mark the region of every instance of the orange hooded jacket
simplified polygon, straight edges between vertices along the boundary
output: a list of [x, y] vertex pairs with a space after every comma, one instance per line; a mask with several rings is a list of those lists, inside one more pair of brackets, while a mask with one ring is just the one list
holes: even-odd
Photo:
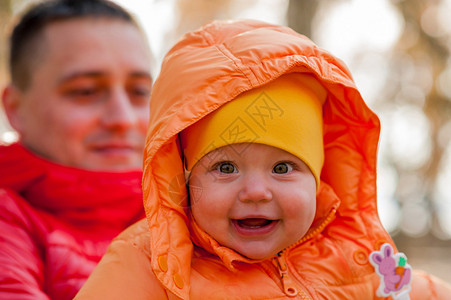
[[[380, 299], [375, 296], [380, 280], [368, 259], [370, 252], [378, 250], [383, 243], [394, 244], [381, 224], [376, 209], [376, 162], [380, 125], [377, 116], [366, 106], [345, 64], [315, 45], [308, 39], [288, 28], [255, 21], [214, 22], [184, 36], [167, 54], [152, 92], [150, 125], [144, 159], [144, 205], [148, 222], [140, 222], [123, 233], [111, 244], [110, 248], [76, 299], [281, 299], [289, 297], [300, 299]], [[317, 197], [317, 210], [314, 222], [305, 237], [273, 258], [262, 261], [251, 261], [230, 249], [222, 247], [191, 220], [188, 211], [188, 199], [178, 133], [243, 92], [265, 84], [288, 72], [304, 72], [314, 75], [328, 91], [328, 97], [323, 107], [325, 160], [321, 175], [321, 182]], [[451, 290], [443, 282], [425, 274], [415, 273], [412, 285], [411, 299], [444, 299]]]

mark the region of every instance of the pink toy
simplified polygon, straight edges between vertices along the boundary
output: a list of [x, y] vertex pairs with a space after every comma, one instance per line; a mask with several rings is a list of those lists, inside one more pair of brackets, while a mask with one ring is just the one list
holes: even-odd
[[391, 245], [387, 243], [384, 243], [379, 251], [375, 251], [370, 254], [370, 262], [375, 268], [376, 272], [380, 278], [380, 285], [376, 295], [383, 297], [387, 297], [392, 295], [394, 299], [410, 299], [408, 293], [410, 292], [411, 268], [409, 264], [407, 264], [407, 257], [402, 253], [393, 254], [393, 249]]

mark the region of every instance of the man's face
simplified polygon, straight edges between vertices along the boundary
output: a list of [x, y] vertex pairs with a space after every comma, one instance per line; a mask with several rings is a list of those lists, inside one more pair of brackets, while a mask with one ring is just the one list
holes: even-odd
[[21, 136], [22, 143], [36, 154], [58, 163], [79, 168], [108, 171], [122, 171], [142, 168], [142, 157], [149, 114], [148, 107], [150, 92], [152, 83], [150, 73], [150, 53], [141, 32], [136, 27], [123, 21], [117, 20], [85, 18], [52, 23], [44, 29], [44, 37], [41, 55], [36, 56], [38, 61], [31, 69], [30, 86], [24, 91], [20, 91], [14, 126]]

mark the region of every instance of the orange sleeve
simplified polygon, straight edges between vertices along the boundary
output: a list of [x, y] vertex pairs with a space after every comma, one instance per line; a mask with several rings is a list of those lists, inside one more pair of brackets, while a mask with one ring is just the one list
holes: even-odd
[[110, 245], [106, 253], [84, 285], [74, 299], [78, 300], [83, 299], [168, 299], [168, 295], [163, 287], [154, 275], [150, 263], [150, 253], [145, 250], [148, 246], [150, 242], [146, 220], [142, 220], [131, 226], [117, 237]]
[[412, 286], [412, 290], [410, 293], [411, 300], [424, 300], [428, 299], [435, 300], [446, 300], [451, 298], [451, 285], [436, 277], [421, 271], [416, 270], [413, 271]]

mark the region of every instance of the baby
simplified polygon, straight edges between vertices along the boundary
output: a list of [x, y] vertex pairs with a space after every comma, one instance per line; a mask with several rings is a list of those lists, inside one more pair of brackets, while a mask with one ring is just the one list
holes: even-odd
[[[136, 224], [117, 237], [76, 299], [280, 299], [284, 298], [309, 299], [379, 299], [386, 296], [407, 297], [414, 299], [445, 299], [451, 292], [449, 285], [429, 275], [410, 270], [405, 257], [398, 253], [391, 238], [380, 223], [376, 205], [376, 159], [380, 125], [377, 116], [366, 106], [347, 69], [341, 61], [315, 45], [307, 38], [286, 27], [254, 21], [212, 22], [197, 31], [186, 34], [167, 54], [151, 96], [151, 118], [144, 158], [143, 196], [147, 220]], [[385, 261], [390, 261], [393, 272], [381, 269]], [[404, 262], [397, 268], [401, 256]]]

